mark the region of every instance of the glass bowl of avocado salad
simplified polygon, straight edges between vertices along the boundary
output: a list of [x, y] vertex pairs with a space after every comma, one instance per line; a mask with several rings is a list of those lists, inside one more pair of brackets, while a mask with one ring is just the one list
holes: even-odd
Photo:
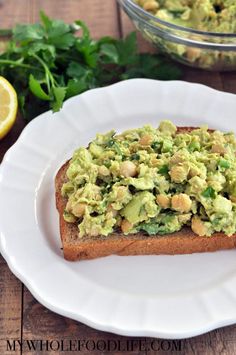
[[117, 0], [131, 19], [138, 30], [142, 33], [143, 37], [164, 53], [169, 55], [174, 59], [182, 63], [192, 66], [215, 71], [223, 71], [236, 69], [236, 0]]
[[225, 133], [218, 131], [211, 131], [204, 127], [194, 129], [178, 128], [170, 121], [164, 119], [157, 129], [148, 124], [141, 128], [131, 129], [119, 134], [113, 130], [105, 134], [98, 134], [87, 148], [80, 147], [74, 153], [66, 173], [67, 178], [63, 184], [61, 192], [63, 197], [68, 200], [64, 212], [64, 219], [70, 223], [77, 223], [80, 237], [88, 235], [94, 237], [101, 236], [108, 236], [114, 232], [121, 231], [125, 235], [134, 234], [140, 232], [149, 235], [163, 235], [179, 231], [185, 226], [190, 227], [195, 234], [209, 237], [216, 232], [221, 232], [229, 236], [236, 232], [236, 140], [233, 133]]

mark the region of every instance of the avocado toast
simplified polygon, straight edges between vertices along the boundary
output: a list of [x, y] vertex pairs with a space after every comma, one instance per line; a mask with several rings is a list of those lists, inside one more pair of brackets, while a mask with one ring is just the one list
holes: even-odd
[[64, 256], [68, 260], [90, 259], [113, 254], [124, 255], [159, 254], [184, 254], [234, 248], [236, 243], [236, 160], [235, 156], [236, 142], [233, 133], [225, 133], [209, 130], [206, 126], [199, 129], [187, 127], [176, 128], [170, 121], [162, 121], [158, 129], [147, 125], [142, 128], [129, 130], [117, 135], [112, 131], [104, 135], [99, 134], [87, 147], [76, 150], [71, 160], [64, 164], [57, 173], [55, 182], [56, 190], [56, 204], [60, 218], [60, 230]]

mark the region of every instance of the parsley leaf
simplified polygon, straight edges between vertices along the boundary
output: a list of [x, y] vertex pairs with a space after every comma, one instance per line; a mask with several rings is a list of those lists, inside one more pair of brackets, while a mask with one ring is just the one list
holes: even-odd
[[17, 26], [13, 29], [13, 33], [14, 39], [16, 41], [24, 42], [29, 41], [31, 42], [35, 40], [42, 40], [44, 37], [44, 31], [43, 27], [39, 24], [35, 23], [37, 24], [26, 25], [22, 24], [15, 25]]
[[224, 169], [226, 169], [230, 168], [230, 162], [225, 159], [221, 158], [218, 163], [218, 166]]
[[158, 173], [164, 175], [168, 174], [169, 170], [168, 165], [163, 165], [158, 171]]
[[202, 196], [206, 198], [214, 198], [216, 197], [216, 193], [214, 189], [210, 186], [208, 187], [202, 192]]
[[[50, 18], [41, 10], [40, 15], [40, 23], [32, 24], [18, 24], [11, 30], [0, 30], [0, 35], [11, 34], [11, 39], [0, 54], [0, 74], [10, 81], [18, 93], [19, 105], [21, 112], [28, 121], [37, 115], [51, 108], [56, 112], [62, 107], [64, 100], [92, 88], [99, 87], [121, 80], [138, 77], [158, 79], [176, 79], [180, 77], [180, 71], [178, 67], [168, 60], [161, 56], [147, 53], [138, 54], [136, 34], [131, 32], [125, 39], [116, 39], [108, 36], [95, 40], [91, 37], [89, 29], [84, 22], [78, 20], [70, 25], [60, 20]], [[117, 146], [113, 148], [119, 150]]]
[[101, 45], [101, 52], [100, 52], [103, 57], [103, 62], [106, 63], [113, 63], [118, 64], [119, 62], [119, 54], [117, 49], [115, 45], [111, 43], [106, 43]]
[[140, 230], [145, 232], [149, 235], [154, 235], [158, 234], [160, 229], [160, 225], [159, 224], [149, 223], [142, 223], [140, 226]]
[[59, 111], [62, 106], [62, 104], [66, 95], [66, 87], [54, 87], [53, 90], [54, 97], [54, 101], [52, 103], [52, 108], [54, 112]]
[[135, 153], [131, 155], [131, 159], [134, 160], [140, 160], [140, 155], [137, 153]]
[[136, 63], [137, 59], [137, 40], [135, 32], [131, 32], [126, 38], [119, 41], [117, 41], [116, 46], [118, 52], [119, 58], [119, 64], [123, 66], [134, 64]]
[[79, 94], [87, 90], [88, 88], [87, 84], [85, 80], [79, 80], [75, 78], [68, 80], [67, 87], [66, 98], [69, 98]]
[[29, 87], [31, 91], [34, 95], [40, 99], [45, 100], [51, 101], [49, 96], [43, 89], [39, 81], [31, 74], [30, 73], [29, 83]]

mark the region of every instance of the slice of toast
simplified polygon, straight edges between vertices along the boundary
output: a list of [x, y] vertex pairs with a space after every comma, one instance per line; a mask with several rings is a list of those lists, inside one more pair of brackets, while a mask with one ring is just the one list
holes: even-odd
[[[91, 259], [110, 255], [114, 254], [119, 255], [154, 255], [167, 254], [171, 255], [180, 254], [189, 254], [199, 252], [211, 252], [226, 249], [232, 249], [236, 247], [236, 235], [228, 236], [222, 233], [215, 233], [209, 237], [202, 237], [195, 234], [190, 228], [186, 227], [177, 232], [160, 236], [149, 236], [141, 232], [136, 234], [126, 236], [121, 233], [113, 233], [106, 237], [105, 236], [91, 237], [87, 236], [82, 238], [78, 238], [79, 229], [76, 223], [69, 223], [64, 220], [63, 215], [67, 200], [61, 196], [61, 189], [64, 182], [66, 182], [66, 173], [69, 163], [67, 161], [59, 170], [55, 179], [56, 201], [56, 206], [59, 213], [61, 239], [63, 247], [64, 258], [72, 261], [76, 260]], [[190, 131], [194, 128], [188, 127], [180, 127], [177, 132], [183, 132]]]

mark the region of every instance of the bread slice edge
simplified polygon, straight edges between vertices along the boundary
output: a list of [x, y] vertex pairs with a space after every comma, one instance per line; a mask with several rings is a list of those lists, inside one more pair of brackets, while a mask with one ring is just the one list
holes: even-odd
[[[120, 233], [113, 233], [106, 237], [102, 236], [96, 237], [88, 237], [78, 238], [78, 226], [74, 223], [69, 223], [64, 220], [63, 214], [66, 204], [66, 199], [61, 196], [61, 189], [63, 184], [66, 180], [66, 172], [69, 164], [68, 160], [58, 171], [55, 178], [55, 193], [56, 205], [59, 215], [60, 233], [63, 249], [64, 258], [71, 261], [97, 258], [115, 254], [124, 256], [133, 255], [167, 255], [188, 254], [204, 252], [213, 252], [219, 250], [232, 249], [236, 247], [236, 234], [230, 237], [222, 233], [215, 233], [209, 237], [203, 237], [196, 235], [189, 227], [184, 227], [179, 231], [172, 234], [149, 236], [143, 233], [139, 233], [126, 236]], [[178, 128], [179, 132], [190, 131], [194, 128], [190, 127], [182, 127]]]

